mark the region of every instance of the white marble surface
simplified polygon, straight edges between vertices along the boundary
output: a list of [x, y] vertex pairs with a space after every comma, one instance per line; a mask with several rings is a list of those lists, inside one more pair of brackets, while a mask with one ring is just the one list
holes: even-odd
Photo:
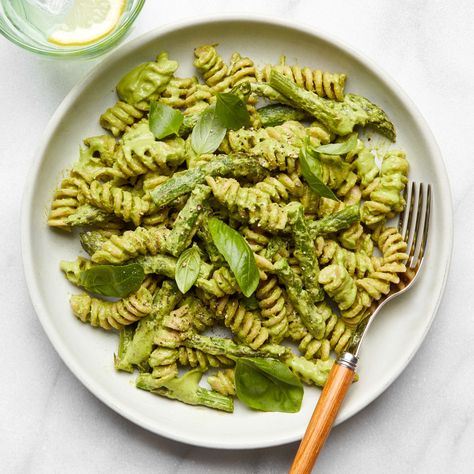
[[[455, 244], [451, 271], [438, 315], [426, 340], [406, 370], [389, 389], [361, 413], [335, 428], [319, 461], [317, 473], [474, 473], [474, 324], [472, 299], [474, 256], [472, 249], [474, 184], [472, 142], [474, 119], [474, 43], [472, 39], [474, 6], [471, 0], [443, 1], [373, 0], [318, 2], [310, 0], [226, 0], [157, 2], [148, 1], [129, 39], [155, 27], [180, 19], [222, 13], [252, 13], [294, 19], [325, 29], [364, 52], [394, 76], [421, 109], [438, 140], [447, 166], [454, 200]], [[72, 87], [96, 62], [60, 63], [37, 58], [0, 39], [0, 200], [2, 207], [0, 267], [2, 272], [0, 290], [2, 333], [0, 348], [2, 379], [0, 386], [0, 471], [10, 473], [100, 472], [219, 473], [285, 473], [295, 452], [297, 444], [252, 451], [222, 451], [197, 448], [170, 441], [143, 430], [113, 412], [88, 392], [63, 364], [46, 337], [31, 306], [22, 271], [19, 232], [19, 215], [23, 185], [36, 144], [53, 112]]]

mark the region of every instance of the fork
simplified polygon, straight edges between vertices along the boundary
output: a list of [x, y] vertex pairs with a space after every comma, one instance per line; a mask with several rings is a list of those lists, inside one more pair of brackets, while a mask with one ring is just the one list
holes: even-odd
[[405, 292], [412, 287], [420, 272], [424, 259], [428, 237], [430, 215], [431, 209], [431, 185], [413, 183], [405, 188], [405, 193], [404, 197], [407, 204], [399, 219], [398, 229], [403, 239], [407, 244], [408, 257], [406, 261], [406, 272], [399, 274], [400, 280], [398, 284], [392, 284], [389, 293], [371, 305], [365, 318], [356, 328], [346, 350], [337, 360], [333, 366], [307, 428], [289, 472], [293, 474], [309, 474], [328, 436], [343, 400], [354, 378], [360, 346], [370, 326], [381, 309], [387, 302]]

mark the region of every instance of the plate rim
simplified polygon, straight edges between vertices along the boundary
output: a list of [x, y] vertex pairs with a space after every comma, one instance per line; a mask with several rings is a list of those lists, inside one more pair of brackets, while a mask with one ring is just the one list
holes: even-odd
[[213, 444], [185, 434], [161, 429], [117, 403], [91, 379], [87, 372], [82, 370], [56, 332], [48, 317], [48, 313], [41, 300], [40, 293], [33, 271], [33, 258], [30, 245], [32, 201], [32, 190], [42, 162], [42, 158], [52, 136], [65, 112], [85, 88], [106, 70], [108, 65], [115, 62], [154, 38], [158, 38], [179, 29], [227, 22], [242, 23], [255, 23], [295, 30], [331, 44], [344, 51], [356, 59], [392, 91], [400, 102], [408, 109], [425, 136], [428, 150], [446, 178], [440, 181], [441, 188], [439, 194], [448, 197], [435, 205], [444, 206], [444, 216], [447, 220], [447, 255], [440, 289], [432, 315], [414, 349], [386, 382], [367, 397], [362, 399], [344, 416], [339, 416], [334, 424], [339, 424], [357, 414], [376, 399], [396, 380], [409, 364], [423, 343], [437, 313], [445, 290], [453, 253], [453, 206], [449, 178], [444, 160], [434, 135], [424, 117], [415, 104], [394, 78], [365, 54], [326, 30], [299, 21], [249, 14], [234, 14], [230, 13], [184, 19], [159, 26], [116, 48], [90, 70], [70, 91], [64, 98], [51, 117], [42, 135], [25, 181], [21, 207], [20, 223], [21, 227], [21, 250], [24, 274], [31, 302], [43, 329], [54, 348], [67, 367], [92, 394], [114, 411], [137, 425], [163, 437], [191, 445], [209, 448], [226, 449], [250, 449], [270, 447], [286, 444], [301, 439], [303, 432], [284, 436], [275, 436], [271, 439], [258, 443], [219, 441]]

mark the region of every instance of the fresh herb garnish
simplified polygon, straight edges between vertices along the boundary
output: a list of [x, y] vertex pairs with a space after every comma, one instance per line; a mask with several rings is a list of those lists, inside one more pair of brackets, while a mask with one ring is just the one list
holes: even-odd
[[105, 296], [123, 298], [136, 291], [141, 285], [145, 276], [144, 271], [141, 265], [135, 263], [126, 265], [97, 265], [80, 273], [80, 284], [89, 292]]
[[301, 169], [303, 176], [311, 188], [321, 196], [337, 201], [339, 200], [332, 190], [322, 182], [322, 170], [318, 152], [311, 148], [307, 143], [301, 148], [299, 156]]
[[245, 358], [237, 359], [235, 370], [235, 380], [237, 397], [244, 403], [251, 408], [262, 411], [274, 411], [291, 413], [298, 412], [300, 409], [304, 391], [301, 383], [297, 376], [293, 374], [287, 366], [278, 360], [263, 358]]
[[199, 154], [212, 153], [218, 148], [226, 133], [226, 127], [221, 122], [216, 112], [216, 105], [211, 105], [204, 110], [200, 116], [191, 134], [191, 144], [195, 152]]
[[195, 152], [199, 154], [212, 153], [218, 148], [226, 133], [227, 129], [238, 129], [249, 125], [250, 118], [244, 102], [238, 95], [231, 93], [217, 93], [216, 104], [208, 106], [202, 113], [193, 129], [191, 136], [191, 144]]
[[235, 130], [250, 125], [250, 117], [244, 102], [236, 95], [232, 93], [218, 93], [216, 101], [216, 112], [219, 122], [226, 128]]
[[257, 287], [259, 282], [259, 274], [254, 255], [245, 239], [235, 230], [223, 222], [216, 218], [210, 218], [208, 227], [214, 243], [229, 265], [237, 281], [242, 292], [246, 297], [250, 297]]
[[350, 135], [348, 139], [342, 142], [323, 145], [319, 146], [314, 150], [319, 153], [333, 155], [340, 155], [348, 153], [356, 147], [358, 139], [357, 132]]
[[199, 274], [201, 261], [199, 250], [194, 246], [182, 252], [177, 261], [176, 266], [175, 280], [179, 289], [182, 293], [186, 293], [193, 285], [197, 279]]
[[162, 139], [173, 134], [177, 134], [184, 119], [184, 116], [181, 111], [175, 109], [163, 103], [155, 101], [151, 103], [149, 115], [149, 127], [151, 131], [157, 139]]

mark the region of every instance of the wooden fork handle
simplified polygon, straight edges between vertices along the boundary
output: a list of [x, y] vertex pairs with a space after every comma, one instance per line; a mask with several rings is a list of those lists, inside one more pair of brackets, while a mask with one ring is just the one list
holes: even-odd
[[344, 353], [336, 362], [333, 366], [311, 419], [289, 472], [291, 474], [309, 474], [328, 436], [347, 391], [353, 380], [357, 361], [357, 357], [349, 353]]

